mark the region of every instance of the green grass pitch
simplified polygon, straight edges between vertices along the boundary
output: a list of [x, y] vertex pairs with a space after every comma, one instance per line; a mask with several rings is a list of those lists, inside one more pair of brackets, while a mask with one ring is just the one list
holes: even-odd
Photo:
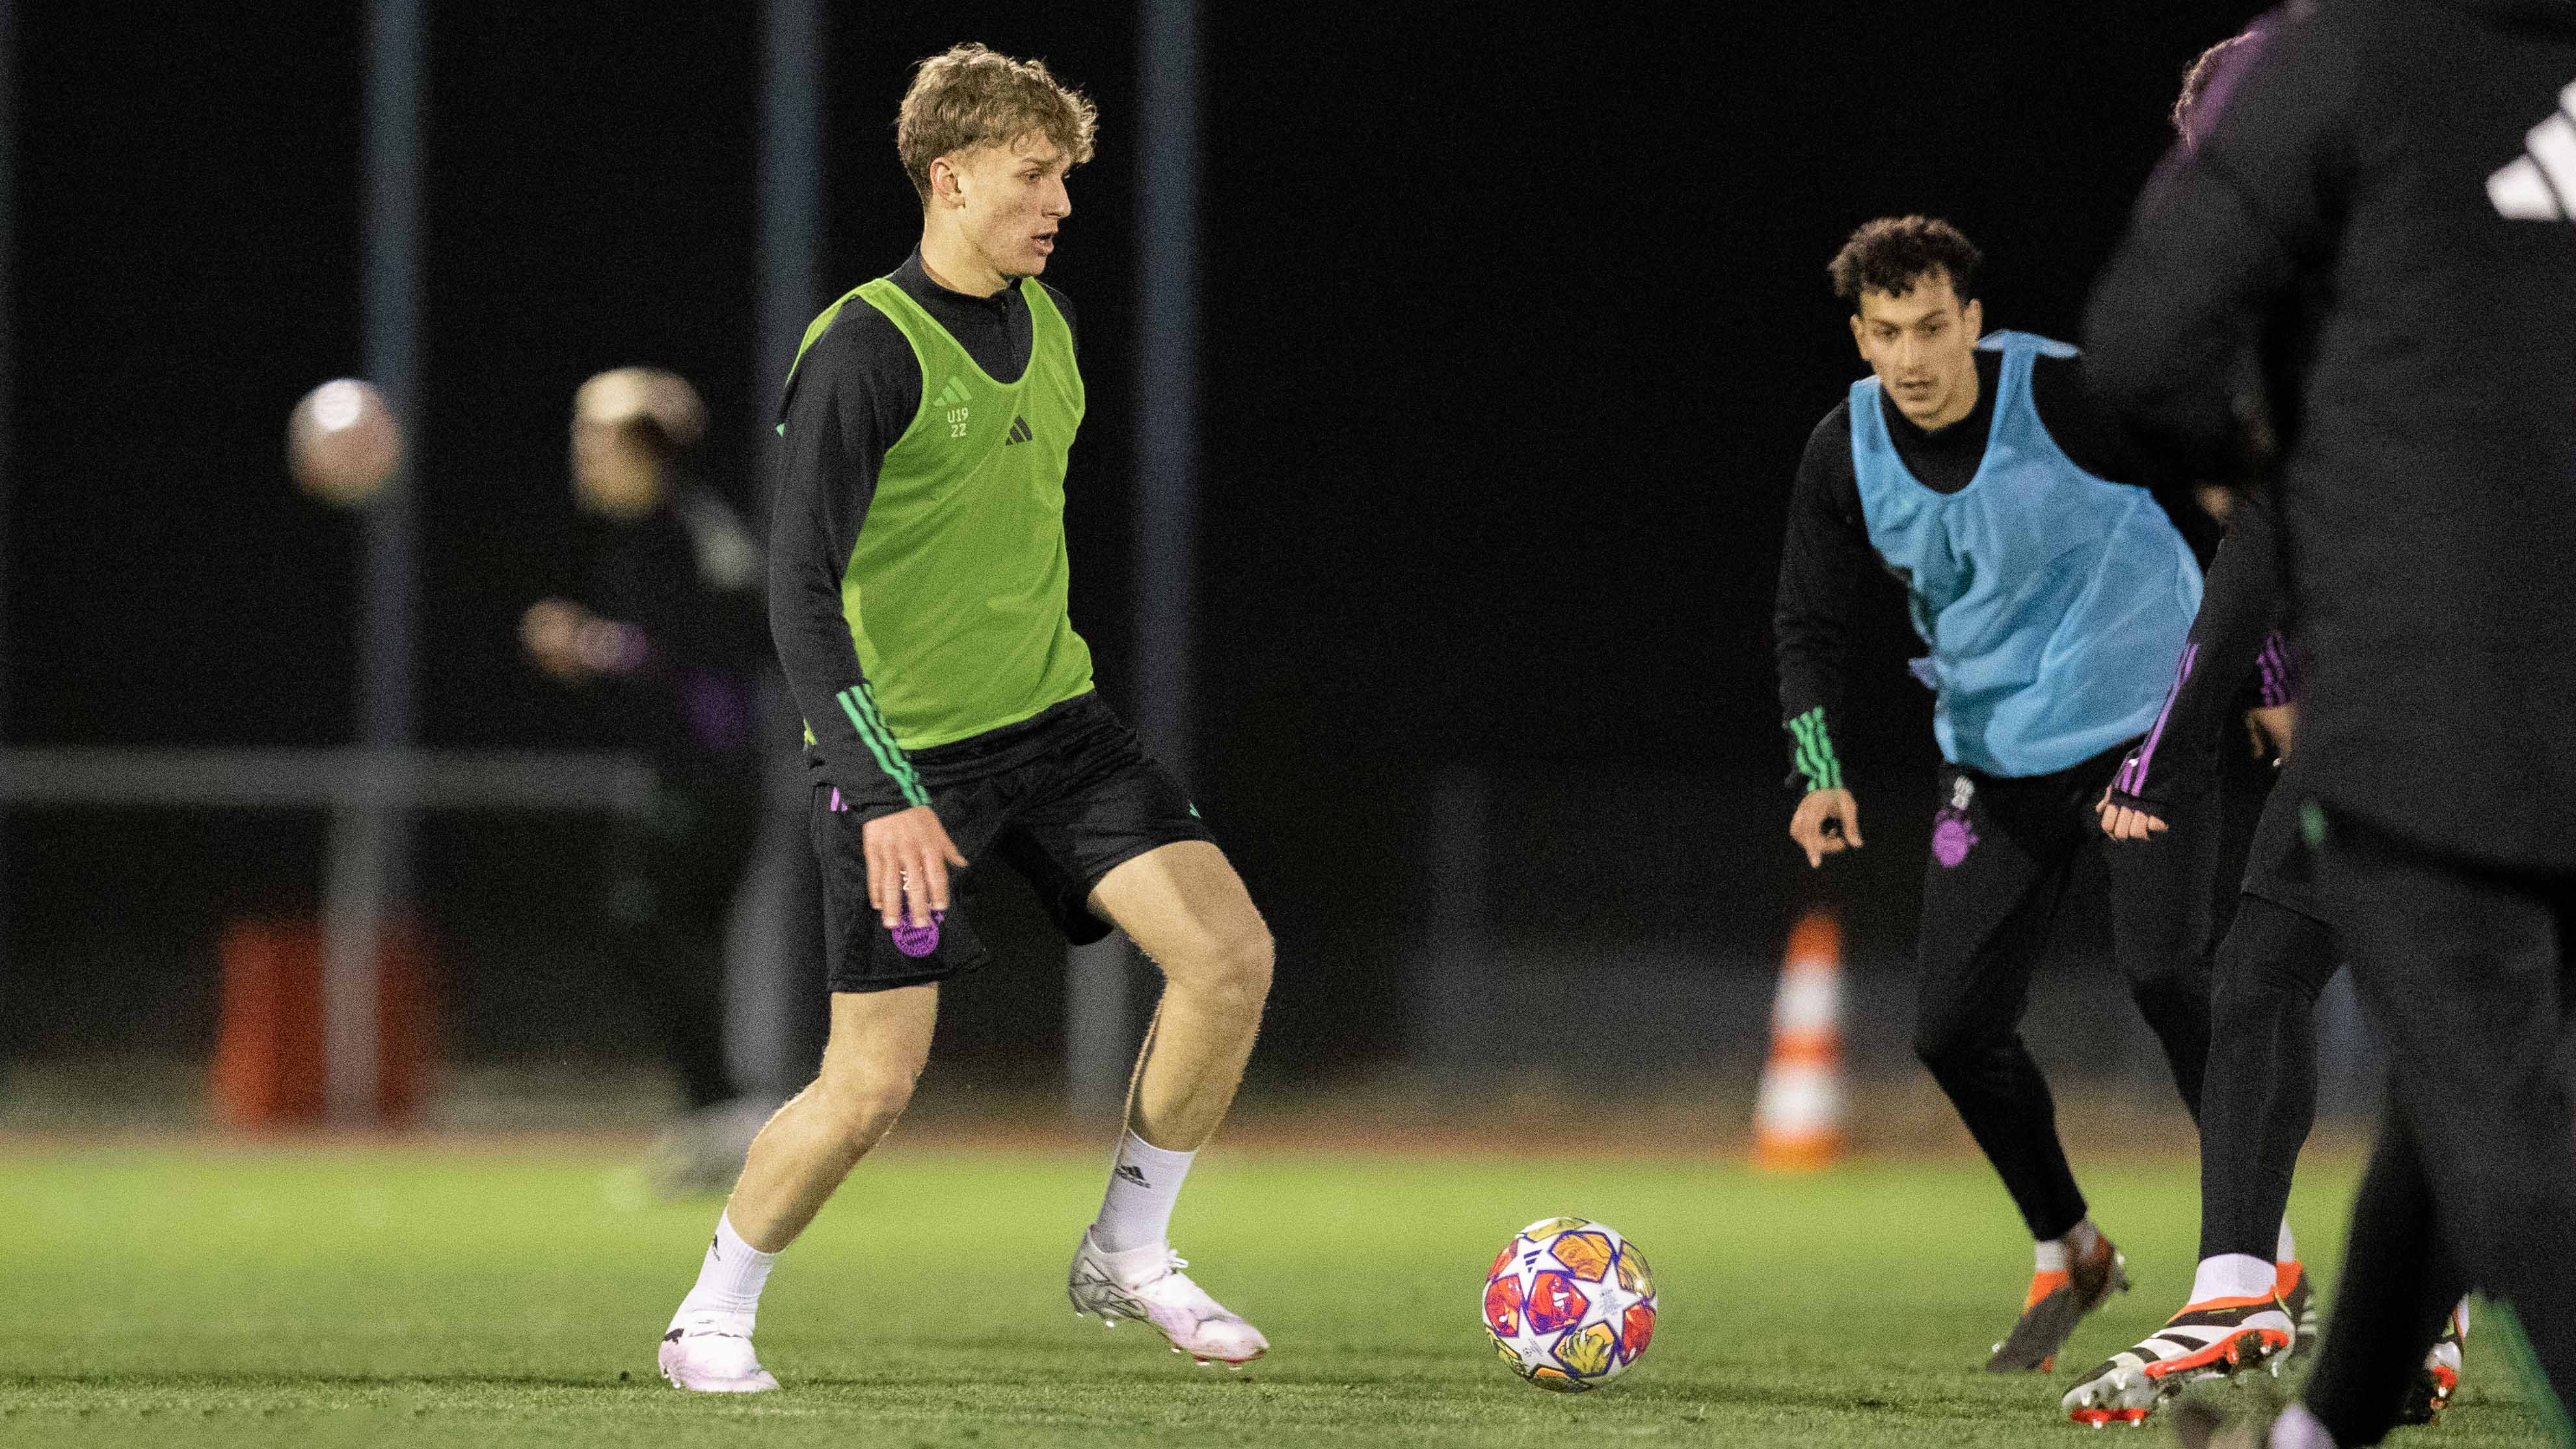
[[[1241, 1374], [1193, 1366], [1136, 1324], [1107, 1331], [1067, 1310], [1062, 1270], [1102, 1178], [1097, 1155], [950, 1149], [898, 1140], [861, 1170], [772, 1280], [759, 1337], [784, 1393], [736, 1399], [687, 1397], [657, 1380], [654, 1341], [696, 1265], [715, 1204], [644, 1205], [615, 1190], [617, 1158], [588, 1147], [0, 1147], [0, 1445], [88, 1445], [819, 1446], [1170, 1446], [2009, 1445], [2094, 1442], [2054, 1408], [2070, 1378], [1989, 1378], [1977, 1366], [2017, 1305], [2029, 1251], [1983, 1165], [1957, 1160], [1853, 1166], [1813, 1178], [1763, 1178], [1726, 1161], [1209, 1153], [1184, 1200], [1174, 1236], [1213, 1290], [1265, 1327], [1273, 1355]], [[1642, 1365], [1602, 1392], [1560, 1398], [1523, 1385], [1492, 1359], [1477, 1319], [1482, 1270], [1513, 1228], [1556, 1212], [1598, 1217], [1640, 1241], [1657, 1265], [1662, 1324]], [[2096, 1215], [2127, 1250], [2139, 1289], [2085, 1324], [2060, 1367], [2079, 1370], [2155, 1326], [2186, 1289], [2197, 1213], [2188, 1163], [2090, 1167]], [[2438, 1431], [2402, 1431], [2401, 1444], [2543, 1445], [2494, 1339], [2473, 1337], [2460, 1402]], [[2306, 1165], [2295, 1214], [2322, 1269], [2351, 1190], [2353, 1163], [2331, 1158]]]

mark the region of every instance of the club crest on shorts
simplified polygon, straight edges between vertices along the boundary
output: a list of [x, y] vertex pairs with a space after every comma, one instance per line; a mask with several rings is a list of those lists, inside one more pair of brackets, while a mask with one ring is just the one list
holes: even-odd
[[915, 926], [906, 920], [891, 928], [890, 933], [896, 949], [908, 958], [927, 958], [938, 948], [945, 911], [933, 910], [930, 915], [930, 923], [925, 926]]
[[1931, 846], [1934, 859], [1945, 870], [1962, 864], [1979, 840], [1966, 814], [1974, 792], [1973, 782], [1963, 774], [1954, 778], [1950, 803], [1936, 814]]

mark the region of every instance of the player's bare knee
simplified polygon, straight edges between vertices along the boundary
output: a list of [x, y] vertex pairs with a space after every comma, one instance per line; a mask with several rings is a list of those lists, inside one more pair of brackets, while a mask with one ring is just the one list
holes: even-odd
[[887, 1064], [860, 1062], [829, 1073], [809, 1092], [828, 1115], [833, 1132], [864, 1152], [887, 1132], [909, 1104], [917, 1073]]
[[1195, 970], [1194, 989], [1226, 1008], [1239, 1013], [1257, 1015], [1265, 1002], [1271, 984], [1275, 954], [1274, 940], [1266, 927], [1257, 924], [1223, 936], [1213, 943]]
[[836, 1115], [835, 1125], [845, 1148], [855, 1156], [869, 1151], [890, 1132], [908, 1104], [911, 1095], [909, 1083], [870, 1085], [844, 1101], [842, 1112]]

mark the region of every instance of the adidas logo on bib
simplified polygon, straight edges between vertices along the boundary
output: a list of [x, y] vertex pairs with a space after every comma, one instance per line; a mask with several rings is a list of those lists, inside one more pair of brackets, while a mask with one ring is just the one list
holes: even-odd
[[2501, 167], [2487, 179], [2486, 190], [2498, 213], [2509, 220], [2576, 221], [2576, 82], [2572, 82], [2560, 93], [2558, 110], [2526, 133], [2527, 154]]
[[970, 410], [967, 405], [971, 396], [961, 379], [952, 374], [933, 404], [944, 410], [950, 438], [966, 437]]

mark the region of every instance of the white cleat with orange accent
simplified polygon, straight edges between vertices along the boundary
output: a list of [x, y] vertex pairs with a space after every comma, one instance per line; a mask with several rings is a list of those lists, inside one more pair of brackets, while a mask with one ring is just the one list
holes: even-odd
[[1183, 1271], [1188, 1262], [1162, 1244], [1112, 1254], [1100, 1249], [1087, 1229], [1069, 1271], [1068, 1296], [1077, 1315], [1098, 1315], [1109, 1328], [1126, 1318], [1153, 1325], [1170, 1343], [1174, 1352], [1188, 1355], [1203, 1366], [1220, 1362], [1237, 1369], [1267, 1352], [1267, 1339], [1244, 1319], [1217, 1302]]
[[685, 1316], [667, 1331], [657, 1353], [661, 1375], [675, 1387], [696, 1392], [747, 1393], [777, 1390], [778, 1382], [758, 1364], [751, 1340], [752, 1320], [740, 1314], [698, 1313]]
[[2154, 1334], [2096, 1367], [2062, 1398], [2061, 1407], [2074, 1422], [2095, 1427], [2142, 1424], [2162, 1401], [2191, 1383], [2277, 1364], [2292, 1349], [2295, 1322], [2275, 1293], [2259, 1297], [2208, 1300], [2188, 1305]]
[[2400, 1410], [2399, 1424], [2429, 1424], [2437, 1421], [2449, 1404], [2458, 1386], [2463, 1365], [2464, 1341], [2468, 1328], [2468, 1307], [2465, 1300], [2450, 1313], [2441, 1335], [2428, 1353]]

